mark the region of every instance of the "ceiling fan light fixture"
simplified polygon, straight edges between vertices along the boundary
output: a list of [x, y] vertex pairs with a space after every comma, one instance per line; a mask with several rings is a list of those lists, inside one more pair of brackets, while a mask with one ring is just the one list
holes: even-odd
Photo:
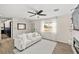
[[58, 7], [57, 9], [54, 9], [55, 12], [59, 11]]
[[[39, 11], [35, 13], [30, 11], [27, 12], [33, 15], [30, 16], [30, 17], [38, 15], [39, 16], [46, 16], [46, 14], [42, 14], [43, 10], [39, 10]], [[39, 18], [38, 16], [37, 18]]]

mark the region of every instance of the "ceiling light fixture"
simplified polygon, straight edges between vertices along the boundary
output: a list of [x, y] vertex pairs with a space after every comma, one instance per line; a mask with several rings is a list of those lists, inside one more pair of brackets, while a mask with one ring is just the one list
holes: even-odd
[[54, 9], [55, 12], [59, 11], [59, 9]]

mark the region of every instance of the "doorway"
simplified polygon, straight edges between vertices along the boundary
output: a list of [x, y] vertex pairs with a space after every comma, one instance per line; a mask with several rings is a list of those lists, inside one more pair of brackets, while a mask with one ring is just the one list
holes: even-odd
[[1, 28], [1, 39], [4, 39], [11, 38], [11, 20], [8, 20], [3, 23], [2, 24], [3, 26]]

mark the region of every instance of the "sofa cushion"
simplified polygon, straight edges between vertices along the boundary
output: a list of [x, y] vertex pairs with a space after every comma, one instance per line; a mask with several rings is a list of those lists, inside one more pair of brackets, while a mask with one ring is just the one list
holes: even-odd
[[23, 39], [25, 39], [23, 40], [28, 39], [27, 36], [27, 34], [23, 34]]
[[28, 33], [27, 36], [28, 40], [31, 40], [32, 38], [33, 33]]
[[24, 33], [17, 36], [17, 37], [21, 39], [21, 40], [24, 39], [22, 40], [28, 39], [27, 36], [28, 35]]
[[22, 38], [23, 36], [23, 34], [21, 34], [16, 37]]
[[32, 37], [36, 37], [35, 32], [34, 34], [33, 32]]
[[41, 35], [36, 32], [34, 32], [35, 37], [36, 36], [38, 36]]

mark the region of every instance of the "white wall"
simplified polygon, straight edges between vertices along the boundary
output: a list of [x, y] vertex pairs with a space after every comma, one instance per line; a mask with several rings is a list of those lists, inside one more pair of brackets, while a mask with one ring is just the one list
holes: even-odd
[[[18, 19], [19, 18], [14, 18], [12, 24], [13, 28], [12, 26], [13, 39], [18, 35], [24, 33], [30, 32], [31, 28], [30, 30], [30, 22], [20, 18]], [[26, 29], [24, 30], [19, 30], [17, 29], [17, 25], [18, 23], [22, 23], [26, 24]]]
[[[47, 21], [45, 20], [41, 21], [43, 20], [38, 21], [40, 20], [37, 21], [34, 21], [35, 25], [35, 30], [41, 34], [43, 38], [50, 39], [48, 40], [53, 40], [66, 43], [71, 44], [72, 44], [72, 27], [70, 26], [72, 26], [71, 22], [72, 22], [70, 18], [70, 16], [65, 15], [61, 16], [56, 19], [57, 23], [57, 32], [56, 33], [48, 32], [43, 32], [41, 31], [42, 23], [43, 21]], [[50, 21], [55, 20], [53, 18], [50, 20], [49, 18], [48, 21]]]
[[42, 31], [43, 22], [49, 21], [53, 22], [51, 21], [54, 21], [54, 19], [51, 19], [47, 20], [41, 20], [33, 21], [35, 24], [35, 31], [41, 34], [43, 38], [45, 38], [51, 40], [56, 40], [56, 33], [50, 32], [46, 32]]
[[58, 17], [57, 24], [58, 24], [57, 27], [57, 36], [56, 40], [62, 42], [70, 44], [72, 44], [72, 27], [70, 26], [72, 26], [71, 22], [72, 22], [69, 16], [66, 15]]

